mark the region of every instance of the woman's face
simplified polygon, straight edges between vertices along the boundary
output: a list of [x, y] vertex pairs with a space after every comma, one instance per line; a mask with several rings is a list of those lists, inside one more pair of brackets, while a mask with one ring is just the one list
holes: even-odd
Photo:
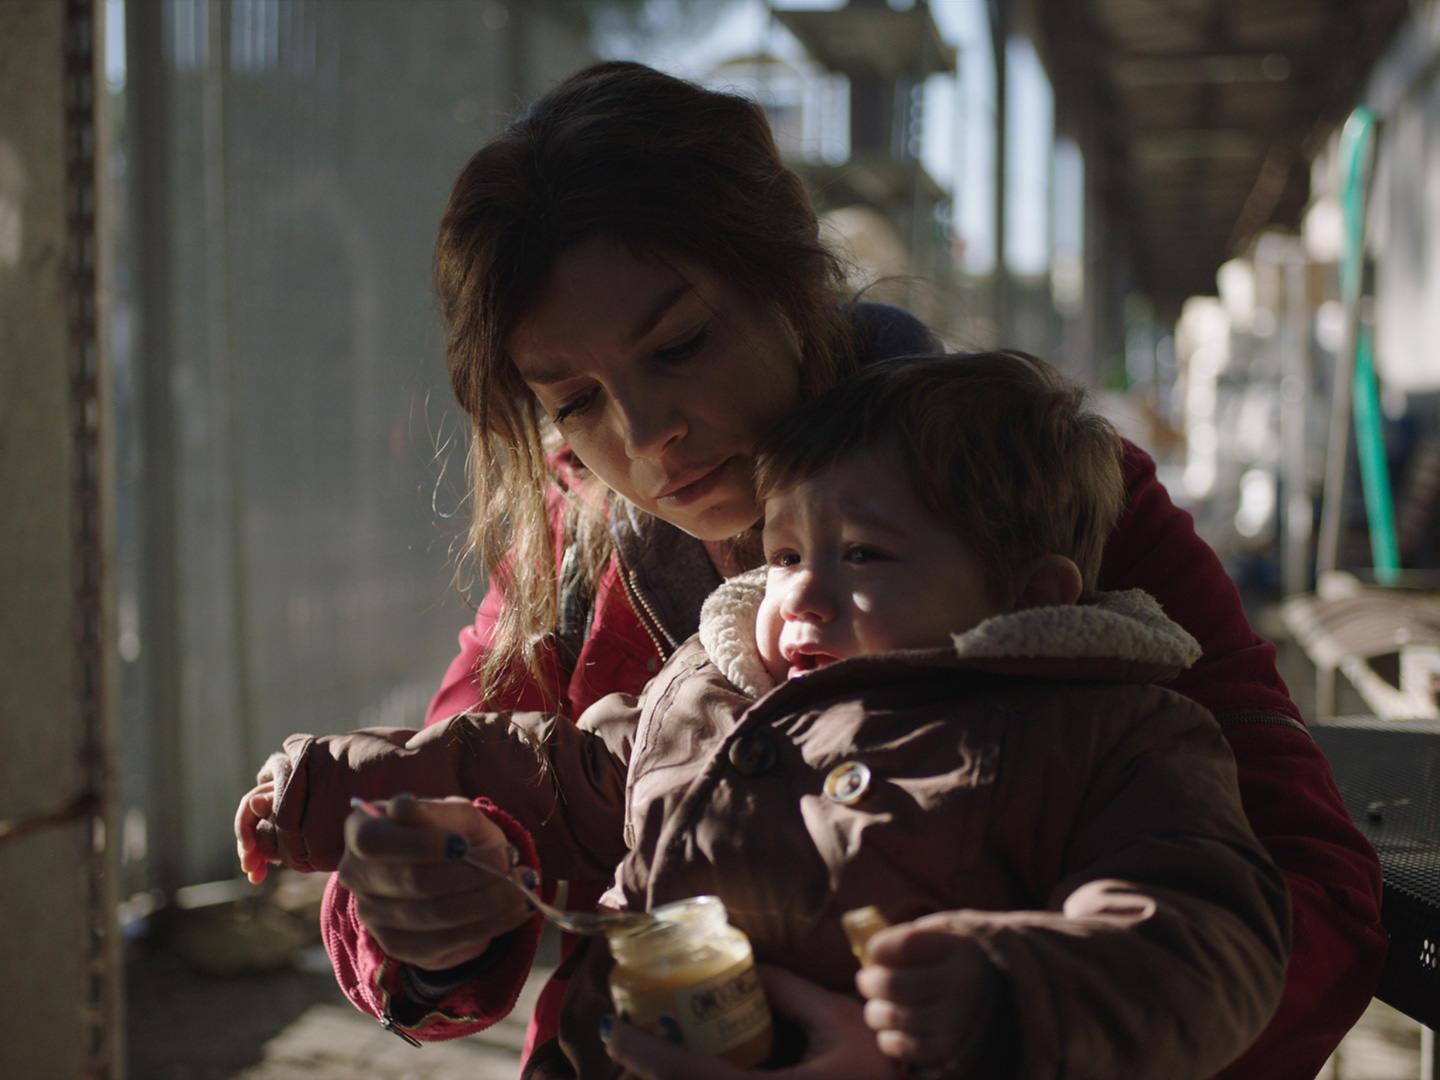
[[640, 507], [703, 540], [719, 540], [747, 530], [760, 517], [752, 486], [752, 460], [757, 438], [796, 407], [800, 399], [798, 349], [779, 316], [751, 299], [702, 265], [682, 259], [638, 259], [619, 241], [594, 237], [561, 254], [538, 298], [507, 341], [510, 357], [571, 448], [602, 481]]

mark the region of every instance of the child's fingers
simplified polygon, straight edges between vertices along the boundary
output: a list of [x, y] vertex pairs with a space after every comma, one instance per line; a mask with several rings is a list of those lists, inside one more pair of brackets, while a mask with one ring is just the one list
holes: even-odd
[[890, 927], [875, 934], [866, 945], [867, 965], [856, 975], [856, 986], [864, 997], [882, 999], [903, 1005], [919, 1005], [942, 998], [968, 1000], [977, 994], [990, 976], [991, 968], [983, 953], [972, 937], [944, 926], [915, 922]]
[[964, 992], [955, 993], [953, 987], [936, 986], [923, 1001], [905, 1005], [880, 997], [873, 997], [866, 1001], [863, 1016], [866, 1026], [875, 1032], [876, 1044], [886, 1056], [921, 1065], [942, 1063], [950, 1059], [957, 1046], [969, 1039], [976, 1017], [984, 1012], [985, 1004], [978, 995]]
[[876, 932], [866, 943], [867, 963], [896, 967], [908, 967], [928, 965], [943, 962], [959, 951], [979, 950], [971, 936], [942, 925], [921, 921], [901, 923]]
[[872, 962], [857, 972], [856, 985], [865, 1001], [864, 1021], [876, 1034], [877, 1045], [887, 1055], [919, 1065], [948, 1062], [959, 1046], [967, 1045], [993, 1006], [995, 994], [1003, 992], [999, 975], [971, 936], [938, 922], [903, 924], [878, 933], [868, 942], [867, 955]]
[[247, 878], [252, 885], [261, 884], [266, 879], [268, 871], [268, 862], [261, 858], [252, 865], [246, 865], [242, 863]]
[[256, 786], [243, 796], [237, 808], [234, 824], [235, 833], [238, 840], [254, 843], [257, 822], [269, 816], [273, 809], [273, 783], [267, 782]]
[[903, 1006], [884, 999], [874, 998], [865, 1003], [863, 1015], [866, 1025], [876, 1033], [888, 1030], [901, 1032], [918, 1039], [943, 1036], [948, 1038], [955, 1025], [956, 1019], [953, 1002], [946, 1000], [933, 1000], [919, 1005]]
[[902, 1005], [920, 1005], [939, 996], [950, 996], [956, 984], [965, 980], [956, 977], [946, 964], [934, 964], [916, 967], [894, 968], [883, 965], [871, 964], [860, 970], [855, 979], [857, 989], [866, 999], [880, 999]]
[[875, 1039], [879, 1050], [888, 1057], [920, 1066], [946, 1062], [949, 1057], [949, 1040], [934, 1036], [917, 1037], [906, 1032], [890, 1030], [876, 1032]]
[[237, 842], [237, 851], [243, 866], [250, 855], [261, 845], [257, 835], [257, 826], [268, 817], [273, 808], [273, 783], [265, 783], [254, 788], [241, 799], [234, 820], [234, 830]]
[[234, 821], [234, 830], [237, 841], [243, 843], [248, 842], [253, 843], [255, 825], [258, 820], [251, 809], [250, 804], [250, 794], [241, 799], [237, 809]]

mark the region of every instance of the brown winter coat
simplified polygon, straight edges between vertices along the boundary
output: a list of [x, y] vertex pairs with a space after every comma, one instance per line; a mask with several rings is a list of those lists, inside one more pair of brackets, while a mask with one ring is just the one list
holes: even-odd
[[[282, 793], [273, 822], [286, 860], [322, 868], [339, 856], [338, 821], [351, 794], [463, 794], [488, 797], [530, 828], [549, 878], [616, 876], [607, 902], [639, 908], [706, 893], [718, 894], [763, 961], [789, 968], [836, 991], [851, 991], [856, 965], [840, 927], [841, 912], [873, 903], [894, 921], [955, 910], [1006, 981], [1023, 1077], [1211, 1077], [1259, 1034], [1279, 998], [1288, 949], [1289, 905], [1283, 880], [1253, 836], [1241, 810], [1232, 758], [1216, 723], [1202, 706], [1149, 683], [1191, 662], [1198, 648], [1144, 593], [1115, 594], [1098, 606], [1035, 609], [993, 619], [955, 639], [955, 648], [853, 658], [770, 689], [752, 644], [756, 579], [749, 575], [723, 586], [708, 604], [700, 636], [680, 648], [638, 699], [612, 694], [585, 712], [578, 724], [535, 713], [464, 715], [420, 732], [378, 730], [322, 739], [294, 736], [274, 766]], [[594, 1032], [606, 959], [603, 947], [593, 949], [568, 995], [560, 1042], [585, 1076], [609, 1074]], [[870, 769], [867, 790], [842, 802], [825, 794], [826, 776], [857, 761]], [[547, 1072], [563, 1060], [541, 1051], [530, 1066]]]

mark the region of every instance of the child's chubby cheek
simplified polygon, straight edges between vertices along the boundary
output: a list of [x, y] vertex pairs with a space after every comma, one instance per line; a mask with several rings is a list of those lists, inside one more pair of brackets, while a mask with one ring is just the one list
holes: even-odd
[[755, 629], [755, 638], [758, 651], [766, 670], [777, 683], [783, 682], [788, 674], [789, 666], [781, 651], [781, 634], [784, 624], [778, 599], [773, 599], [768, 590], [757, 611]]

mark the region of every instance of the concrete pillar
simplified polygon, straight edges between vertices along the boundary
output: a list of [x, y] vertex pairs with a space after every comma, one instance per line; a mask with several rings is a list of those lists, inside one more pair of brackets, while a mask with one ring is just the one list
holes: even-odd
[[93, 166], [103, 159], [103, 125], [95, 122], [104, 84], [96, 75], [101, 33], [94, 0], [6, 0], [0, 4], [0, 1013], [12, 1021], [0, 1044], [0, 1076], [21, 1080], [121, 1075], [117, 953], [108, 839], [117, 833], [106, 817], [109, 787], [108, 701], [113, 700], [113, 665], [107, 659], [109, 596], [104, 570], [109, 522], [105, 352], [97, 328], [104, 326], [102, 243], [95, 222], [105, 207]]

